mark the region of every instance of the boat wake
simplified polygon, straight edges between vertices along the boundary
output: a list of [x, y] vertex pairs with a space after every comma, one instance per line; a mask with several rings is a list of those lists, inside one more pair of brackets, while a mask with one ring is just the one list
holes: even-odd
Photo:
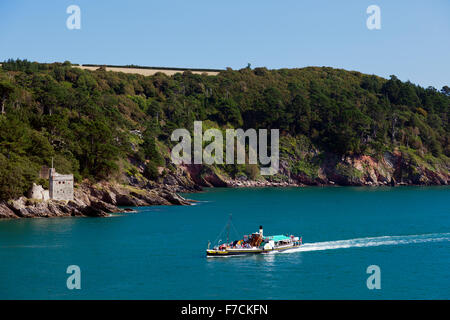
[[311, 243], [304, 243], [301, 247], [287, 250], [281, 253], [317, 251], [339, 249], [349, 248], [368, 247], [391, 245], [401, 245], [434, 242], [445, 242], [450, 241], [450, 233], [435, 233], [433, 234], [414, 235], [398, 236], [388, 236], [372, 237], [360, 238], [345, 240], [331, 241]]

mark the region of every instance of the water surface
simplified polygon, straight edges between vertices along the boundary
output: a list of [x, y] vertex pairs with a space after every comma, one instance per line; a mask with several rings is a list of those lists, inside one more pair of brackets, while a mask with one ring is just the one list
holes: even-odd
[[[193, 207], [169, 206], [138, 208], [139, 213], [103, 218], [60, 218], [0, 221], [0, 299], [271, 299], [450, 299], [450, 232], [449, 187], [404, 187], [394, 188], [312, 187], [297, 188], [211, 189], [206, 192], [186, 196], [200, 201]], [[304, 247], [284, 253], [247, 257], [205, 258], [205, 250], [208, 240], [214, 241], [224, 226], [231, 212], [239, 236], [255, 232], [263, 224], [265, 234], [294, 234], [303, 236]], [[81, 290], [68, 290], [66, 285], [68, 265], [78, 265], [81, 269]], [[381, 270], [381, 290], [368, 290], [366, 269], [369, 265], [378, 265]], [[230, 232], [234, 239], [237, 233]]]

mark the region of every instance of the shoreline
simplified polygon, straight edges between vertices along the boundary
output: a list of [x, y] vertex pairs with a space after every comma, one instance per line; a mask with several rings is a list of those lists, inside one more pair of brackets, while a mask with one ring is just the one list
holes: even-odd
[[106, 217], [112, 213], [130, 213], [134, 211], [128, 207], [137, 207], [157, 205], [190, 205], [192, 202], [179, 195], [172, 189], [166, 186], [158, 186], [154, 188], [137, 188], [132, 186], [113, 183], [102, 182], [102, 183], [91, 184], [83, 183], [77, 186], [74, 191], [74, 200], [65, 201], [59, 200], [42, 200], [30, 199], [23, 196], [17, 199], [0, 202], [0, 219], [40, 218], [61, 217]]
[[[162, 193], [156, 198], [152, 198], [149, 194], [149, 190], [143, 189], [139, 189], [142, 193], [140, 198], [131, 193], [127, 194], [120, 194], [120, 200], [107, 199], [86, 194], [84, 189], [82, 196], [90, 198], [90, 203], [84, 203], [85, 199], [80, 199], [80, 192], [77, 190], [79, 198], [72, 201], [49, 200], [45, 201], [34, 201], [24, 197], [6, 202], [0, 202], [0, 220], [11, 220], [20, 219], [43, 218], [72, 217], [113, 217], [117, 215], [123, 216], [127, 214], [138, 214], [139, 211], [131, 208], [166, 205], [194, 205], [200, 201], [187, 198], [181, 195], [206, 192], [210, 189], [236, 189], [257, 188], [261, 189], [266, 188], [284, 188], [347, 187], [368, 187], [372, 188], [383, 187], [393, 188], [398, 187], [444, 187], [449, 185], [429, 184], [430, 185], [419, 184], [410, 184], [404, 183], [393, 185], [384, 184], [370, 185], [354, 185], [324, 184], [310, 185], [282, 182], [274, 182], [248, 181], [245, 183], [239, 182], [232, 185], [224, 186], [207, 186], [200, 189], [190, 190], [171, 191], [169, 198], [160, 197]], [[81, 189], [85, 188], [98, 191], [94, 186], [87, 187], [82, 185]], [[103, 192], [108, 193], [110, 190]]]

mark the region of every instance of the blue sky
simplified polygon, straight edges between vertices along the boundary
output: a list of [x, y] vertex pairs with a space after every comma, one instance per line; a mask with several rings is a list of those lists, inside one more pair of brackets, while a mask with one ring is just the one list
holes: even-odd
[[[312, 0], [308, 1], [294, 0], [277, 1], [259, 0], [209, 0], [205, 1], [167, 0], [161, 1], [141, 0], [60, 0], [48, 1], [22, 0], [8, 1], [0, 0], [0, 61], [10, 58], [25, 58], [32, 61], [49, 62], [70, 60], [75, 63], [114, 64], [122, 65], [129, 64], [153, 66], [205, 68], [243, 68], [250, 62], [253, 67], [264, 66], [271, 68], [317, 66], [328, 66], [388, 77], [393, 73], [404, 81], [409, 80], [424, 87], [433, 86], [439, 89], [444, 85], [450, 85], [450, 0], [421, 1], [409, 0], [384, 1], [378, 0]], [[66, 28], [67, 13], [66, 8], [73, 3], [81, 8], [81, 30], [70, 30]], [[381, 8], [381, 30], [368, 30], [366, 26], [367, 7], [374, 4]]]

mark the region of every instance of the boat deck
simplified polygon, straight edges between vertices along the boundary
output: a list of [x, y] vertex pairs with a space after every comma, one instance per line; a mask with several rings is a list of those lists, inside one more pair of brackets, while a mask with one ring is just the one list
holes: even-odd
[[279, 252], [290, 249], [300, 247], [300, 244], [296, 245], [292, 244], [288, 244], [286, 245], [279, 246], [277, 247], [272, 249], [266, 250], [268, 249], [252, 248], [230, 248], [222, 250], [218, 250], [210, 249], [206, 250], [207, 254], [207, 256], [228, 256], [239, 255], [258, 254], [262, 254], [272, 252]]

